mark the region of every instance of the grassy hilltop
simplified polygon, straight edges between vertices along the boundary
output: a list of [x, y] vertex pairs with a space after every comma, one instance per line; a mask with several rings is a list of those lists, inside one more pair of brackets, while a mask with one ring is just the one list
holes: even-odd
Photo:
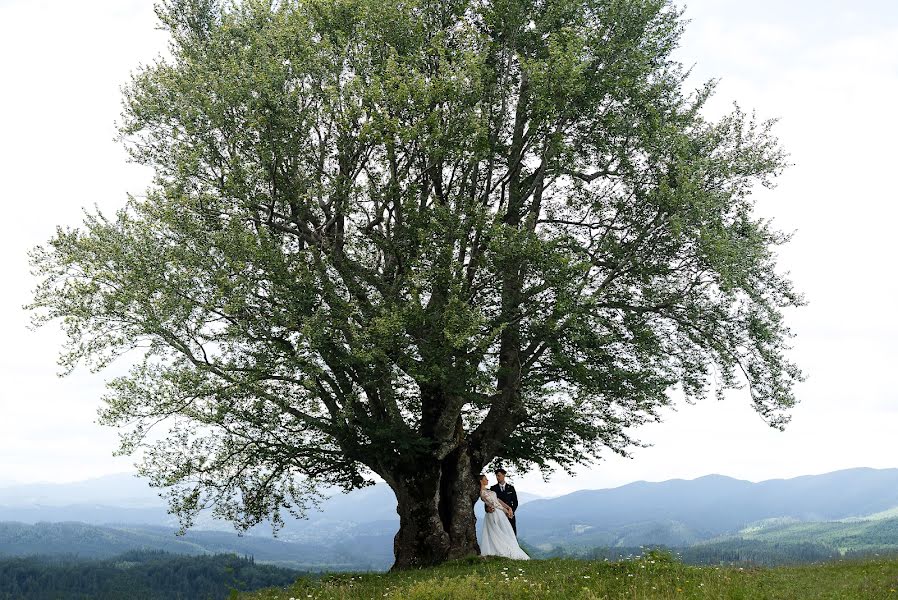
[[687, 599], [796, 600], [819, 599], [898, 599], [898, 558], [875, 558], [812, 565], [770, 568], [708, 567], [687, 566], [673, 559], [669, 554], [651, 552], [637, 559], [618, 562], [605, 562], [557, 559], [520, 562], [502, 559], [466, 559], [432, 569], [392, 574], [351, 574], [331, 575], [315, 581], [302, 579], [289, 588], [273, 588], [239, 596], [241, 600], [369, 599], [387, 598], [421, 600], [579, 599], [598, 600], [633, 599], [650, 600]]

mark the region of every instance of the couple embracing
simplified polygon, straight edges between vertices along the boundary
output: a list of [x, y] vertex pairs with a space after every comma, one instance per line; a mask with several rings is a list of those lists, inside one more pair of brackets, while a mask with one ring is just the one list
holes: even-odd
[[518, 505], [516, 493], [513, 487], [505, 481], [506, 470], [500, 468], [496, 470], [497, 484], [491, 487], [486, 475], [480, 474], [480, 498], [485, 503], [486, 514], [480, 546], [481, 556], [491, 555], [521, 560], [529, 560], [529, 556], [520, 548], [516, 536], [516, 526], [514, 512]]

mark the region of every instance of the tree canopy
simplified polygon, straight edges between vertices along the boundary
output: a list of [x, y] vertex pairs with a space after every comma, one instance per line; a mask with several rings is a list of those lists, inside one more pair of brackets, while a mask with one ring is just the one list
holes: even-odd
[[[786, 165], [771, 124], [736, 109], [716, 122], [702, 116], [714, 88], [685, 89], [688, 72], [672, 56], [683, 29], [681, 11], [667, 0], [167, 0], [156, 9], [171, 37], [170, 54], [138, 69], [125, 89], [121, 136], [134, 161], [154, 168], [155, 178], [145, 196], [133, 197], [114, 215], [87, 213], [82, 227], [62, 229], [31, 257], [40, 281], [31, 306], [39, 323], [60, 320], [70, 340], [61, 357], [66, 367], [84, 362], [99, 369], [123, 353], [142, 357], [128, 375], [111, 380], [101, 422], [121, 428], [123, 453], [142, 452], [141, 472], [170, 488], [172, 508], [186, 525], [203, 505], [246, 528], [285, 509], [300, 511], [318, 485], [362, 486], [377, 474], [395, 489], [401, 506], [416, 477], [469, 477], [494, 460], [521, 469], [572, 468], [607, 451], [623, 453], [636, 442], [631, 431], [670, 403], [675, 389], [690, 399], [745, 384], [754, 408], [773, 427], [783, 427], [801, 374], [786, 356], [789, 336], [783, 309], [802, 303], [788, 279], [777, 271], [775, 249], [788, 238], [753, 213], [752, 190], [769, 185]], [[439, 483], [430, 493], [448, 539], [456, 539], [443, 502], [452, 494], [471, 496], [469, 484]]]

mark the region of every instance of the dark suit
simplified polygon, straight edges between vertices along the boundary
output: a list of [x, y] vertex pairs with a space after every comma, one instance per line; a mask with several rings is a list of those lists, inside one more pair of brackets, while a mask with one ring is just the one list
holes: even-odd
[[[504, 487], [505, 489], [503, 493], [499, 484], [493, 485], [490, 489], [495, 492], [499, 500], [510, 506], [512, 510], [516, 512], [518, 505], [518, 499], [514, 487], [507, 482]], [[510, 523], [516, 536], [516, 516], [510, 519]]]

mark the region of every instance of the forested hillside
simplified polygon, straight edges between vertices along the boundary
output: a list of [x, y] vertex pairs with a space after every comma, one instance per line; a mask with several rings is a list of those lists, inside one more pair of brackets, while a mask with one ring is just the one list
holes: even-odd
[[[755, 483], [713, 475], [689, 481], [639, 482], [606, 490], [583, 490], [548, 500], [523, 496], [518, 512], [519, 537], [534, 556], [584, 556], [605, 552], [620, 554], [622, 550], [650, 545], [677, 548], [688, 562], [738, 561], [759, 564], [780, 564], [869, 551], [884, 552], [898, 547], [898, 469], [853, 469], [834, 473]], [[128, 550], [145, 548], [192, 555], [228, 552], [255, 556], [257, 561], [303, 570], [386, 570], [392, 563], [393, 536], [399, 528], [393, 492], [382, 484], [345, 494], [337, 493], [310, 514], [307, 520], [289, 519], [275, 540], [268, 525], [259, 526], [239, 538], [230, 525], [204, 517], [183, 537], [174, 536], [175, 526], [160, 519], [150, 524], [129, 521], [165, 512], [160, 506], [151, 506], [152, 492], [133, 485], [134, 478], [117, 477], [88, 482], [0, 489], [0, 554], [15, 555], [72, 553], [82, 557], [107, 558]], [[90, 519], [107, 525], [76, 523], [34, 523], [61, 519], [74, 520]], [[91, 503], [101, 498], [121, 504], [117, 510]], [[27, 515], [32, 524], [12, 523], [9, 516]], [[484, 516], [479, 502], [475, 508], [479, 524]], [[115, 486], [127, 480], [117, 495]]]
[[34, 557], [0, 558], [0, 600], [56, 600], [60, 598], [102, 600], [174, 600], [216, 600], [229, 597], [231, 590], [249, 591], [265, 587], [290, 585], [301, 573], [271, 566], [258, 564], [250, 558], [227, 555], [185, 557], [159, 552], [129, 552], [113, 559], [98, 561], [88, 561], [70, 557]]
[[375, 537], [375, 543], [368, 543], [362, 534], [354, 542], [342, 541], [327, 545], [311, 543], [295, 543], [259, 536], [239, 536], [232, 532], [206, 531], [190, 531], [184, 536], [176, 536], [172, 528], [134, 525], [100, 526], [69, 522], [28, 524], [0, 522], [0, 556], [20, 556], [39, 555], [76, 556], [83, 559], [107, 559], [131, 550], [153, 550], [185, 555], [204, 555], [220, 553], [234, 553], [256, 557], [257, 561], [298, 570], [383, 570], [390, 566], [391, 555], [383, 537]]

